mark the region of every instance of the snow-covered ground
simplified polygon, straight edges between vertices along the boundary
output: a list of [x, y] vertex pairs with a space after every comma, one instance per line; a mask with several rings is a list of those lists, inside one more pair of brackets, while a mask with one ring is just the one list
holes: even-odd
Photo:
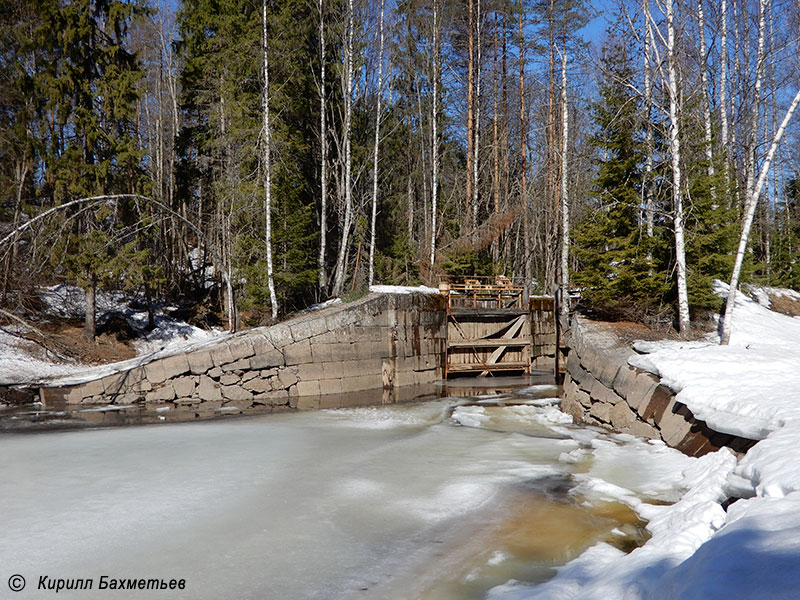
[[[159, 310], [155, 316], [155, 329], [145, 333], [133, 342], [137, 358], [111, 365], [92, 366], [73, 361], [59, 359], [30, 342], [26, 342], [9, 332], [16, 332], [20, 327], [16, 325], [4, 326], [7, 331], [0, 331], [0, 385], [35, 382], [55, 378], [67, 377], [72, 382], [98, 378], [131, 365], [142, 363], [155, 357], [175, 353], [220, 339], [226, 335], [223, 331], [205, 330], [174, 319]], [[58, 285], [39, 290], [48, 314], [64, 318], [82, 319], [84, 314], [84, 291], [76, 286]], [[147, 321], [147, 309], [132, 308], [128, 298], [121, 292], [98, 292], [96, 300], [97, 312], [102, 324], [102, 315], [114, 313], [123, 315], [133, 326], [144, 332]]]
[[[757, 301], [737, 293], [731, 344], [721, 347], [713, 337], [701, 343], [676, 342], [638, 343], [634, 347], [643, 354], [630, 357], [629, 364], [658, 374], [677, 394], [677, 398], [715, 430], [760, 440], [739, 462], [727, 448], [688, 462], [681, 485], [686, 491], [678, 502], [670, 506], [649, 505], [629, 495], [630, 485], [618, 488], [589, 474], [584, 484], [588, 493], [603, 494], [626, 502], [648, 521], [652, 540], [627, 555], [606, 544], [598, 544], [562, 568], [554, 580], [536, 587], [509, 582], [490, 591], [490, 599], [704, 600], [715, 599], [787, 599], [800, 597], [796, 575], [800, 570], [800, 330], [800, 319], [768, 311], [768, 294], [797, 297], [796, 292], [767, 290], [753, 294]], [[729, 497], [741, 497], [725, 511], [720, 504]], [[574, 451], [563, 458], [580, 461], [580, 451]], [[718, 285], [719, 294], [728, 294], [724, 285]]]

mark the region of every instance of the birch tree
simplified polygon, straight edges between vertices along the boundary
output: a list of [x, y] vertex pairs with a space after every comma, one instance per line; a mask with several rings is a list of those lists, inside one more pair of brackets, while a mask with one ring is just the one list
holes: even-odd
[[379, 29], [378, 33], [379, 37], [378, 68], [377, 91], [374, 139], [373, 172], [372, 206], [371, 215], [371, 233], [369, 257], [369, 266], [368, 285], [372, 286], [374, 277], [374, 260], [376, 233], [378, 182], [379, 147], [380, 139], [380, 126], [382, 114], [383, 62], [384, 38], [384, 8], [385, 0], [381, 0], [380, 5]]
[[562, 217], [561, 228], [561, 259], [560, 263], [561, 277], [561, 314], [569, 314], [569, 267], [568, 263], [569, 253], [569, 236], [570, 232], [569, 213], [568, 179], [569, 117], [567, 90], [567, 68], [568, 58], [566, 44], [566, 21], [563, 45], [561, 51], [561, 83], [562, 123], [561, 158], [561, 213]]
[[439, 142], [438, 119], [439, 81], [441, 73], [441, 62], [439, 18], [439, 0], [433, 0], [433, 59], [432, 104], [432, 140], [431, 144], [432, 164], [432, 187], [431, 220], [430, 265], [432, 273], [435, 262], [437, 223], [439, 176]]
[[352, 111], [353, 71], [353, 53], [354, 17], [353, 0], [348, 0], [347, 9], [346, 38], [346, 45], [344, 51], [344, 69], [343, 86], [344, 110], [343, 126], [344, 144], [344, 175], [343, 190], [345, 198], [344, 215], [340, 235], [333, 292], [334, 297], [340, 295], [342, 291], [345, 277], [347, 248], [353, 216], [352, 188]]
[[272, 209], [271, 186], [271, 131], [270, 127], [268, 37], [267, 0], [262, 0], [262, 56], [263, 78], [262, 103], [263, 121], [262, 129], [263, 143], [263, 150], [262, 159], [264, 195], [265, 229], [266, 261], [267, 265], [267, 277], [272, 317], [273, 321], [277, 320], [278, 307], [274, 283], [272, 244], [272, 226], [271, 215]]
[[733, 309], [735, 304], [735, 298], [755, 213], [760, 194], [766, 181], [773, 158], [788, 125], [800, 101], [800, 89], [799, 89], [788, 109], [771, 143], [767, 154], [761, 167], [759, 175], [747, 200], [747, 207], [730, 281], [728, 295], [722, 324], [720, 344], [725, 345], [729, 343], [731, 334]]
[[319, 286], [320, 292], [325, 296], [328, 284], [326, 263], [327, 227], [327, 186], [328, 145], [327, 126], [326, 71], [326, 48], [325, 35], [324, 0], [318, 0], [320, 63], [320, 72], [318, 85], [320, 100], [320, 232], [319, 255], [318, 253]]

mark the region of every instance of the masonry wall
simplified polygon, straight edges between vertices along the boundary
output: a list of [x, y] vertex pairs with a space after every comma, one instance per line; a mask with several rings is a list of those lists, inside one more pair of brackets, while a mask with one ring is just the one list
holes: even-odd
[[153, 361], [80, 385], [40, 388], [39, 395], [45, 405], [65, 402], [73, 405], [112, 404], [121, 405], [146, 404], [149, 409], [218, 409], [230, 412], [248, 412], [270, 408], [296, 408], [302, 401], [328, 394], [348, 393], [439, 381], [443, 376], [443, 360], [446, 341], [446, 320], [442, 296], [414, 294], [371, 294], [360, 300], [311, 313], [271, 327], [254, 329], [234, 335], [222, 342]]
[[621, 347], [613, 341], [592, 334], [590, 322], [574, 316], [563, 332], [564, 340], [569, 349], [566, 364], [562, 410], [573, 416], [576, 421], [596, 425], [619, 432], [661, 440], [670, 446], [692, 456], [699, 456], [725, 446], [743, 453], [756, 442], [710, 430], [704, 422], [696, 420], [686, 406], [675, 401], [675, 394], [654, 375], [627, 365], [627, 359], [633, 352], [629, 346]]

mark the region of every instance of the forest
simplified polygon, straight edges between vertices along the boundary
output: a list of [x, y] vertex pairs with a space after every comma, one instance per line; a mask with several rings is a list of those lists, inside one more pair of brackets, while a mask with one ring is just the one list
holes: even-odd
[[331, 297], [355, 298], [372, 284], [435, 285], [443, 278], [504, 275], [524, 281], [531, 294], [579, 290], [583, 306], [600, 316], [670, 324], [683, 333], [723, 306], [712, 290], [712, 279], [800, 288], [800, 176], [796, 159], [800, 131], [792, 118], [800, 98], [800, 14], [793, 0], [95, 0], [6, 0], [0, 4], [0, 305], [3, 319], [36, 319], [36, 289], [61, 282], [86, 290], [87, 335], [93, 336], [97, 290], [123, 290], [149, 306], [189, 307], [197, 321], [233, 328], [267, 324]]

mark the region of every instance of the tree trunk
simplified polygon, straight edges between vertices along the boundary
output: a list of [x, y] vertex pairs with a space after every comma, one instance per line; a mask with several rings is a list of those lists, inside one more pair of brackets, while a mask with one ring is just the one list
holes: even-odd
[[438, 108], [438, 86], [440, 74], [439, 23], [439, 0], [433, 0], [433, 49], [434, 55], [433, 59], [432, 106], [432, 189], [431, 216], [431, 234], [430, 257], [431, 276], [432, 276], [435, 263], [438, 200], [439, 170]]
[[84, 330], [83, 334], [86, 339], [91, 342], [95, 342], [96, 330], [96, 293], [97, 281], [96, 277], [92, 275], [85, 290], [85, 315]]
[[353, 11], [353, 0], [348, 0], [347, 21], [347, 39], [344, 58], [345, 62], [344, 109], [345, 163], [344, 191], [345, 199], [345, 213], [340, 236], [333, 295], [337, 296], [341, 294], [345, 278], [346, 264], [346, 258], [353, 210], [352, 203], [352, 161], [351, 138], [352, 116], [353, 44], [354, 16]]
[[378, 73], [374, 144], [373, 173], [372, 209], [371, 214], [371, 234], [369, 256], [369, 264], [368, 285], [372, 286], [374, 278], [374, 254], [375, 250], [377, 206], [379, 149], [381, 113], [382, 106], [381, 102], [382, 86], [382, 71], [384, 40], [384, 0], [380, 1], [379, 36]]
[[519, 31], [519, 91], [521, 168], [520, 202], [523, 213], [523, 269], [525, 281], [524, 285], [526, 294], [530, 293], [529, 287], [532, 279], [530, 237], [530, 217], [527, 196], [527, 125], [525, 101], [525, 79], [524, 75], [525, 65], [525, 42], [523, 25], [524, 13], [522, 0], [519, 0], [519, 21], [518, 25]]
[[698, 21], [700, 48], [700, 61], [702, 89], [702, 96], [704, 123], [704, 148], [707, 165], [707, 174], [712, 180], [712, 184], [710, 188], [712, 203], [716, 204], [716, 189], [713, 179], [715, 175], [715, 170], [712, 141], [711, 108], [711, 99], [708, 81], [708, 70], [707, 53], [705, 37], [705, 23], [703, 5], [703, 0], [697, 0]]
[[278, 308], [274, 282], [272, 246], [271, 214], [272, 207], [271, 198], [271, 137], [269, 99], [269, 77], [267, 15], [267, 0], [262, 0], [262, 24], [263, 84], [263, 135], [264, 143], [263, 156], [264, 184], [265, 238], [266, 249], [267, 277], [271, 308], [271, 313], [273, 322], [277, 320]]
[[468, 0], [468, 67], [467, 134], [466, 179], [466, 209], [467, 229], [471, 228], [473, 224], [470, 223], [471, 213], [473, 175], [474, 145], [474, 106], [475, 102], [474, 95], [474, 10], [473, 6], [474, 0]]
[[728, 136], [729, 138], [728, 125], [727, 86], [727, 65], [728, 61], [727, 50], [727, 0], [721, 0], [721, 15], [720, 60], [719, 101], [720, 123], [721, 124], [720, 137], [721, 146], [724, 158], [723, 164], [726, 193], [728, 193], [731, 187], [730, 174], [730, 166], [728, 152]]
[[320, 80], [319, 84], [320, 102], [320, 191], [320, 242], [318, 260], [319, 280], [319, 288], [322, 295], [327, 296], [328, 279], [326, 266], [327, 224], [327, 174], [328, 152], [327, 125], [326, 113], [327, 109], [326, 88], [326, 54], [323, 0], [318, 0], [319, 22], [320, 54]]
[[784, 118], [773, 139], [760, 171], [759, 177], [747, 202], [747, 208], [729, 286], [729, 291], [724, 314], [721, 331], [721, 345], [727, 345], [730, 340], [732, 321], [732, 316], [739, 280], [758, 200], [768, 174], [772, 160], [783, 135], [800, 101], [800, 90], [798, 90], [784, 117]]
[[670, 129], [669, 130], [673, 193], [673, 216], [675, 243], [678, 298], [678, 325], [681, 333], [688, 333], [691, 324], [689, 310], [685, 249], [684, 230], [684, 220], [681, 185], [681, 171], [680, 128], [678, 118], [678, 106], [679, 102], [677, 53], [675, 35], [675, 25], [674, 0], [666, 0], [666, 13], [668, 32], [667, 48], [668, 54], [668, 77]]
[[[652, 118], [652, 112], [653, 106], [650, 55], [654, 42], [649, 6], [650, 0], [642, 0], [645, 25], [644, 50], [643, 54], [645, 119], [645, 172], [643, 184], [646, 232], [648, 238], [652, 238], [654, 234], [654, 205], [652, 183], [653, 161], [654, 146], [653, 141], [654, 136]], [[648, 262], [652, 261], [652, 250], [648, 247], [647, 258]]]
[[568, 185], [568, 152], [569, 132], [568, 128], [569, 118], [567, 88], [567, 62], [566, 33], [562, 49], [561, 81], [562, 125], [561, 163], [561, 211], [562, 215], [561, 240], [561, 301], [560, 305], [562, 314], [567, 314], [569, 310], [569, 270], [568, 265], [570, 225], [569, 218]]
[[473, 158], [472, 169], [473, 184], [472, 191], [472, 222], [474, 227], [478, 227], [479, 193], [479, 162], [480, 140], [480, 127], [481, 93], [482, 33], [482, 23], [481, 0], [476, 0], [476, 51], [475, 74], [475, 89]]

